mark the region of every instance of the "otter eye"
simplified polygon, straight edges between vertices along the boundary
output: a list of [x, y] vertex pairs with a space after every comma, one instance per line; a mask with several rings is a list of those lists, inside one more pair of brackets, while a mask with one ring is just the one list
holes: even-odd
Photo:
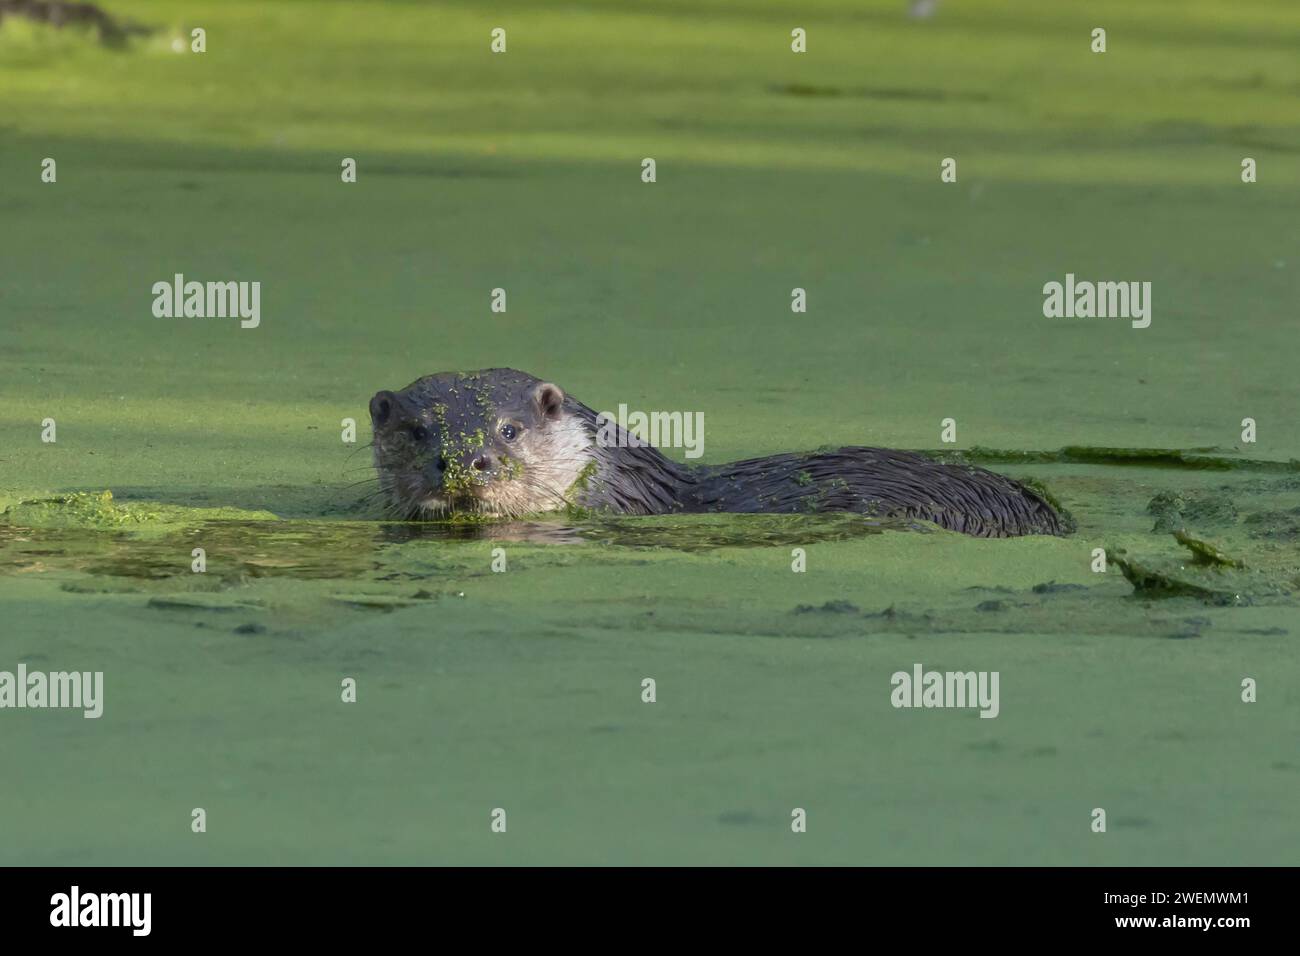
[[509, 423], [503, 423], [500, 428], [500, 433], [505, 441], [509, 442], [514, 440], [517, 436], [518, 432], [515, 426]]
[[428, 429], [421, 425], [410, 426], [408, 430], [411, 438], [419, 442], [426, 440], [428, 436]]

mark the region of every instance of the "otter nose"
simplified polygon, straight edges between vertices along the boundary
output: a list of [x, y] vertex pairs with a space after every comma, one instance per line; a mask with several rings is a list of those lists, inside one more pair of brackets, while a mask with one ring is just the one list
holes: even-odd
[[460, 450], [446, 461], [440, 460], [438, 464], [440, 472], [454, 473], [459, 476], [470, 477], [480, 480], [486, 480], [496, 465], [496, 458], [490, 451], [481, 447], [471, 449]]

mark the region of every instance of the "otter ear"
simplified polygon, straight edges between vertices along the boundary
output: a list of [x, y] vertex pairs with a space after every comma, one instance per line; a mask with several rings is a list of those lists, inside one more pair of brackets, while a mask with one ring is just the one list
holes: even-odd
[[370, 401], [370, 413], [373, 427], [381, 427], [386, 425], [399, 405], [398, 397], [392, 391], [385, 390], [378, 392]]
[[539, 413], [548, 420], [554, 420], [559, 418], [563, 402], [565, 397], [563, 391], [557, 386], [548, 382], [542, 382], [533, 389], [532, 397]]

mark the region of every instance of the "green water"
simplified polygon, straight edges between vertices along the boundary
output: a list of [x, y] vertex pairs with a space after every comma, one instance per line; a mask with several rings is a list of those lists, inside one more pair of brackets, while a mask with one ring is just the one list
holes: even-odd
[[[0, 669], [103, 670], [105, 712], [0, 710], [0, 861], [14, 863], [1296, 863], [1300, 657], [1295, 647], [1300, 559], [1300, 428], [1294, 401], [1300, 12], [1278, 3], [945, 3], [931, 22], [908, 21], [901, 2], [735, 3], [414, 4], [106, 2], [158, 31], [120, 51], [11, 20], [0, 34]], [[942, 419], [957, 419], [957, 447], [1039, 452], [1070, 446], [1185, 449], [1184, 458], [1117, 463], [1078, 455], [995, 455], [990, 467], [1044, 482], [1080, 522], [1075, 537], [990, 541], [839, 516], [719, 516], [439, 526], [385, 523], [366, 505], [368, 396], [437, 370], [512, 365], [557, 382], [591, 406], [704, 411], [707, 462], [841, 443], [937, 449]], [[1154, 322], [1043, 319], [1041, 285], [1065, 276], [1153, 281]], [[929, 669], [999, 671], [1001, 714], [891, 708], [889, 675], [919, 662]], [[174, 275], [262, 281], [262, 322], [153, 318], [151, 284]], [[1141, 596], [1117, 569], [1092, 571], [1098, 547], [1233, 601]], [[1185, 527], [1246, 567], [1203, 568], [1169, 532]], [[173, 54], [172, 36], [206, 27], [205, 54]], [[508, 27], [509, 53], [489, 55], [488, 31]], [[1088, 53], [1088, 31], [1107, 26], [1110, 52]], [[790, 27], [808, 29], [810, 54], [789, 53]], [[958, 158], [958, 183], [938, 183], [942, 157]], [[1259, 183], [1239, 182], [1241, 157], [1259, 160]], [[339, 182], [343, 156], [358, 159], [358, 183]], [[794, 286], [808, 289], [808, 314], [789, 312]], [[361, 422], [356, 445], [339, 440], [343, 417]], [[1107, 808], [1108, 833], [1089, 832], [1092, 808]], [[808, 810], [808, 833], [790, 832], [791, 808]], [[1258, 703], [1240, 702], [1242, 678], [1259, 681]], [[58, 160], [58, 183], [39, 182], [45, 156]], [[494, 287], [508, 289], [508, 312], [488, 310]], [[507, 834], [489, 832], [494, 807], [508, 811]], [[645, 156], [657, 158], [658, 182], [640, 183]], [[193, 807], [208, 811], [207, 833], [190, 832]], [[1240, 442], [1244, 417], [1258, 422], [1258, 443]], [[357, 702], [339, 700], [344, 677], [357, 680]]]

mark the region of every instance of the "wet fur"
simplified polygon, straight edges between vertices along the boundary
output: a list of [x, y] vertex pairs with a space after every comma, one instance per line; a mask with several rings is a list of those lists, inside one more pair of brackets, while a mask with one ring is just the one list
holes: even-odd
[[58, 28], [70, 25], [86, 25], [94, 27], [98, 31], [101, 42], [111, 45], [120, 45], [129, 34], [141, 34], [149, 32], [136, 26], [121, 23], [93, 3], [70, 0], [0, 0], [0, 23], [8, 16], [22, 17]]
[[[512, 448], [496, 437], [490, 454], [516, 459], [520, 473], [514, 477], [488, 476], [470, 497], [455, 498], [429, 491], [432, 479], [427, 455], [413, 454], [390, 429], [376, 426], [376, 464], [383, 490], [403, 517], [428, 517], [463, 510], [513, 516], [562, 509], [569, 505], [628, 514], [696, 513], [701, 512], [799, 513], [846, 511], [881, 517], [905, 516], [931, 521], [943, 527], [979, 537], [1069, 533], [1070, 523], [1038, 493], [1002, 475], [972, 466], [944, 464], [914, 452], [852, 446], [825, 453], [784, 454], [714, 466], [690, 467], [673, 462], [653, 447], [629, 441], [630, 448], [597, 444], [598, 423], [595, 411], [535, 377], [507, 368], [466, 374], [444, 373], [417, 381], [399, 393], [378, 393], [396, 398], [406, 421], [433, 421], [427, 410], [436, 403], [448, 407], [453, 429], [480, 421], [493, 429], [503, 417], [524, 425], [527, 438]], [[544, 414], [535, 403], [538, 389], [553, 389], [563, 400]], [[491, 411], [467, 406], [455, 383], [464, 383], [480, 406], [489, 394]]]

